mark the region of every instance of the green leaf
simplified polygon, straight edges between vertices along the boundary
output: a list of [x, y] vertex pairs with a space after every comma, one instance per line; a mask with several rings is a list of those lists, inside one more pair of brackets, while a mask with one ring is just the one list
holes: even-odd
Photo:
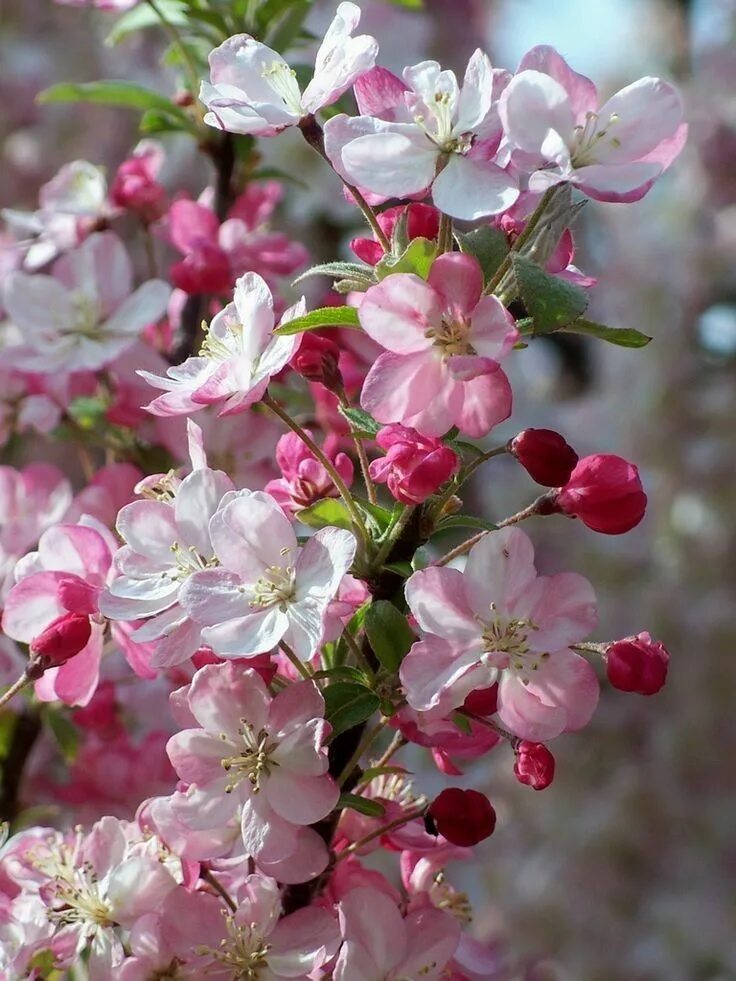
[[512, 254], [512, 264], [520, 296], [530, 316], [533, 320], [536, 334], [549, 333], [567, 325], [581, 316], [587, 307], [588, 299], [584, 291], [557, 277], [550, 275], [532, 261], [518, 254]]
[[336, 499], [327, 498], [318, 501], [313, 505], [297, 512], [296, 517], [302, 523], [313, 528], [320, 529], [325, 527], [332, 526], [352, 531], [353, 524], [350, 514], [344, 503]]
[[633, 328], [614, 328], [581, 318], [562, 328], [560, 332], [581, 334], [597, 338], [625, 348], [642, 348], [649, 344], [652, 338], [645, 334]]
[[403, 7], [409, 9], [422, 9], [424, 5], [424, 0], [387, 0], [385, 1], [395, 6]]
[[361, 783], [367, 783], [379, 776], [383, 775], [396, 774], [406, 775], [406, 771], [405, 768], [398, 766], [387, 766], [379, 766], [371, 767], [365, 770], [361, 778]]
[[64, 710], [48, 707], [43, 714], [43, 720], [53, 735], [63, 757], [67, 763], [73, 762], [76, 757], [80, 742], [80, 732], [73, 724]]
[[316, 309], [303, 316], [294, 319], [277, 328], [274, 333], [278, 335], [291, 335], [331, 326], [335, 326], [360, 329], [357, 309], [349, 306], [335, 306]]
[[391, 673], [395, 673], [414, 642], [415, 637], [404, 615], [388, 601], [381, 600], [373, 603], [366, 612], [365, 629], [372, 648], [381, 664]]
[[381, 426], [371, 415], [360, 409], [339, 406], [339, 411], [351, 424], [354, 429], [367, 434], [372, 437], [377, 434]]
[[372, 267], [357, 263], [337, 261], [317, 265], [304, 272], [293, 281], [292, 285], [296, 285], [308, 278], [315, 276], [327, 276], [334, 279], [349, 279], [355, 282], [365, 282], [365, 290], [376, 281]]
[[[153, 8], [145, 4], [141, 4], [123, 14], [118, 20], [105, 39], [105, 45], [110, 47], [114, 46], [132, 34], [140, 30], [156, 26], [161, 27], [161, 19]], [[180, 27], [188, 24], [187, 5], [181, 0], [158, 0], [157, 6], [169, 24]]]
[[43, 104], [78, 102], [99, 104], [131, 109], [143, 112], [150, 109], [157, 109], [181, 119], [184, 124], [190, 125], [187, 115], [169, 99], [159, 93], [130, 82], [119, 80], [104, 80], [90, 83], [62, 83], [46, 89], [37, 96], [37, 101]]
[[93, 431], [100, 423], [104, 422], [107, 409], [107, 402], [101, 396], [80, 396], [71, 402], [68, 409], [69, 416], [83, 429]]
[[338, 809], [344, 809], [348, 808], [356, 811], [366, 816], [380, 818], [384, 816], [385, 812], [384, 806], [377, 801], [350, 793], [342, 793], [337, 804]]
[[498, 530], [498, 526], [489, 521], [476, 516], [457, 514], [445, 518], [436, 526], [436, 531], [440, 532], [454, 528], [471, 528], [489, 531]]
[[173, 115], [168, 112], [154, 108], [146, 111], [141, 118], [139, 128], [141, 132], [148, 135], [156, 133], [169, 132], [181, 132], [185, 130], [191, 133], [196, 133], [196, 125], [189, 119], [183, 120], [177, 115]]
[[376, 694], [365, 686], [348, 682], [338, 681], [324, 689], [323, 694], [326, 706], [326, 717], [333, 729], [333, 737], [364, 723], [375, 713], [381, 702]]
[[330, 679], [338, 680], [340, 679], [355, 682], [364, 687], [369, 683], [364, 672], [357, 668], [350, 666], [343, 665], [315, 672], [312, 676], [315, 680]]
[[414, 571], [410, 562], [406, 561], [400, 561], [387, 564], [384, 567], [385, 569], [395, 573], [405, 578], [409, 578]]
[[483, 226], [468, 233], [456, 233], [455, 236], [462, 252], [474, 256], [478, 261], [483, 271], [485, 281], [488, 282], [493, 276], [509, 251], [509, 245], [505, 235], [500, 229], [489, 226]]
[[400, 256], [387, 255], [375, 266], [375, 273], [378, 280], [382, 280], [389, 275], [397, 273], [412, 273], [423, 279], [427, 278], [433, 262], [437, 255], [437, 242], [424, 238], [417, 238], [412, 240], [407, 248]]
[[452, 715], [452, 721], [460, 731], [469, 736], [472, 732], [470, 719], [466, 716], [459, 712], [454, 712]]
[[311, 0], [296, 0], [280, 13], [271, 19], [268, 25], [268, 30], [263, 40], [267, 46], [281, 53], [290, 46], [300, 33], [303, 23], [311, 5]]
[[393, 512], [379, 505], [375, 505], [368, 501], [362, 498], [354, 498], [355, 502], [361, 511], [365, 513], [376, 527], [380, 534], [386, 531], [392, 520]]

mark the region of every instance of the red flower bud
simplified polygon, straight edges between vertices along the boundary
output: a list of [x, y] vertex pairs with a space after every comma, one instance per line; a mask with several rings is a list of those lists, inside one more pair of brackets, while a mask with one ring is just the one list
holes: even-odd
[[391, 424], [380, 429], [376, 436], [376, 443], [387, 452], [385, 456], [372, 462], [369, 468], [370, 476], [379, 483], [386, 483], [391, 494], [396, 500], [409, 505], [422, 503], [455, 473], [459, 464], [458, 456], [438, 439], [423, 436], [411, 428], [396, 424]]
[[560, 434], [550, 430], [533, 428], [524, 430], [511, 440], [508, 445], [508, 450], [521, 464], [535, 481], [543, 486], [560, 487], [567, 484], [578, 460], [578, 455]]
[[30, 652], [32, 660], [43, 660], [44, 668], [58, 667], [83, 650], [91, 636], [91, 623], [88, 616], [76, 613], [66, 613], [56, 618], [36, 637], [30, 642]]
[[497, 710], [498, 692], [498, 684], [495, 684], [490, 687], [485, 689], [477, 689], [469, 693], [463, 704], [463, 708], [479, 716], [489, 716], [495, 714]]
[[514, 766], [514, 773], [518, 781], [531, 787], [536, 790], [543, 790], [552, 783], [555, 771], [555, 758], [544, 744], [526, 740], [522, 740], [516, 747], [516, 760]]
[[293, 369], [303, 377], [310, 381], [320, 383], [331, 391], [340, 390], [343, 386], [343, 381], [339, 367], [340, 350], [334, 342], [328, 339], [312, 333], [306, 333], [302, 338], [300, 345], [290, 362]]
[[170, 270], [170, 277], [174, 285], [188, 294], [211, 294], [224, 293], [231, 290], [233, 278], [231, 273], [229, 260], [225, 252], [218, 246], [203, 240], [195, 250], [173, 265]]
[[474, 845], [491, 835], [495, 827], [496, 815], [491, 803], [485, 795], [473, 789], [447, 788], [438, 795], [429, 807], [429, 812], [440, 834], [453, 844], [465, 847]]
[[[408, 205], [401, 205], [389, 208], [377, 215], [378, 225], [390, 241], [396, 225], [405, 212], [407, 218], [406, 233], [409, 240], [421, 237], [429, 239], [436, 239], [439, 231], [440, 212], [434, 207], [420, 203], [412, 203]], [[384, 255], [383, 247], [374, 239], [366, 238], [355, 238], [349, 245], [358, 258], [370, 265], [375, 265]]]
[[560, 488], [554, 496], [555, 506], [564, 513], [581, 519], [587, 527], [604, 534], [622, 534], [634, 528], [644, 517], [647, 501], [636, 466], [615, 455], [607, 454], [596, 454], [580, 460], [566, 485]]
[[653, 641], [648, 632], [642, 632], [636, 636], [624, 639], [613, 643], [606, 652], [606, 666], [608, 679], [613, 686], [621, 691], [634, 692], [644, 695], [656, 694], [665, 684], [668, 668], [669, 654], [662, 643]]

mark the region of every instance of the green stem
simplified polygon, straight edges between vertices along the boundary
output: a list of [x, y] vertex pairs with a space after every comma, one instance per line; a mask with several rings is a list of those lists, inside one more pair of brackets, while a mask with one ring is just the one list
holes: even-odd
[[342, 787], [353, 771], [358, 764], [361, 758], [385, 727], [388, 719], [383, 718], [371, 729], [367, 729], [355, 750], [343, 768], [337, 779], [338, 784]]
[[156, 0], [145, 0], [159, 19], [164, 30], [179, 50], [186, 70], [190, 80], [192, 94], [196, 99], [201, 79], [199, 71], [194, 63], [183, 39], [177, 28], [167, 19]]
[[[379, 759], [369, 769], [379, 769], [387, 765], [394, 754], [405, 745], [409, 741], [398, 731], [389, 746]], [[356, 786], [355, 791], [357, 793], [371, 782], [370, 780], [361, 779]]]
[[472, 474], [475, 470], [485, 462], [497, 456], [507, 453], [507, 446], [505, 445], [485, 452], [470, 463], [463, 470], [460, 476], [458, 486], [461, 486]]
[[308, 666], [299, 659], [291, 647], [282, 640], [279, 645], [291, 663], [304, 680], [312, 681], [312, 674]]
[[358, 666], [366, 673], [369, 678], [373, 677], [374, 672], [356, 640], [346, 627], [342, 635], [355, 658]]
[[[366, 452], [361, 439], [358, 435], [355, 427], [352, 421], [348, 419], [351, 435], [359, 462], [369, 502], [375, 505], [377, 504], [377, 497], [375, 485], [370, 476], [369, 464]], [[350, 404], [343, 389], [338, 394], [339, 403], [343, 409], [350, 409]]]
[[453, 241], [453, 222], [451, 217], [443, 213], [440, 219], [438, 238], [438, 253], [442, 254], [451, 250]]
[[398, 519], [381, 545], [374, 561], [374, 565], [377, 571], [382, 567], [383, 563], [390, 554], [393, 547], [401, 536], [416, 508], [414, 504], [405, 507]]
[[488, 294], [494, 293], [511, 267], [513, 254], [521, 251], [534, 233], [545, 214], [558, 189], [565, 185], [555, 185], [546, 191], [526, 225], [494, 275], [487, 285], [484, 292]]
[[517, 737], [496, 723], [491, 720], [466, 709], [460, 708], [456, 710], [459, 714], [484, 726], [490, 729], [507, 741], [515, 748], [521, 740]]
[[202, 868], [201, 873], [202, 878], [211, 885], [211, 886], [225, 902], [232, 912], [236, 912], [237, 906], [228, 892], [215, 876], [209, 868]]
[[287, 427], [297, 435], [322, 465], [330, 476], [351, 515], [353, 521], [367, 547], [369, 543], [369, 537], [362, 517], [355, 504], [347, 486], [331, 461], [297, 422], [270, 397], [267, 393], [261, 400]]
[[[482, 531], [459, 545], [431, 565], [439, 567], [445, 565], [468, 552], [491, 531]], [[539, 508], [541, 503], [547, 499], [546, 495], [542, 495], [526, 508], [509, 517], [497, 523], [496, 530], [519, 523], [527, 518], [540, 513]]]

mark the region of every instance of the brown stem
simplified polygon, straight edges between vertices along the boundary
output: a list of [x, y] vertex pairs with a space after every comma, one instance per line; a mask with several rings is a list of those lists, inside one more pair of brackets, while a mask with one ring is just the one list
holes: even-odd
[[26, 709], [17, 716], [9, 748], [2, 765], [2, 778], [0, 782], [0, 820], [12, 822], [16, 819], [22, 807], [19, 798], [25, 766], [42, 728], [38, 711]]
[[[540, 514], [551, 513], [547, 508], [550, 500], [549, 494], [545, 494], [536, 499], [530, 506], [497, 523], [497, 529], [514, 525], [529, 517]], [[469, 551], [488, 534], [492, 531], [482, 531], [459, 545], [431, 565], [436, 566], [444, 566], [456, 558], [465, 554]]]

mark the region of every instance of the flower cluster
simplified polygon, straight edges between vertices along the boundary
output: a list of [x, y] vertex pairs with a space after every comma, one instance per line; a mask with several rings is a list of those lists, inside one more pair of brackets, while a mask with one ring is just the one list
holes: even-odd
[[[527, 521], [576, 519], [593, 532], [621, 536], [642, 521], [648, 501], [636, 466], [608, 452], [579, 455], [558, 432], [532, 428], [479, 446], [510, 418], [516, 395], [503, 365], [522, 364], [527, 342], [560, 329], [617, 341], [617, 330], [582, 319], [594, 281], [572, 265], [575, 194], [615, 203], [639, 200], [677, 155], [686, 137], [678, 94], [660, 79], [642, 78], [600, 105], [595, 87], [547, 46], [529, 51], [516, 73], [493, 68], [485, 52], [475, 51], [461, 80], [432, 60], [407, 67], [400, 78], [378, 65], [378, 43], [357, 31], [360, 9], [341, 2], [319, 46], [307, 86], [277, 48], [302, 9], [274, 2], [252, 32], [228, 36], [244, 5], [178, 4], [169, 24], [187, 91], [148, 103], [147, 127], [192, 134], [215, 168], [214, 184], [196, 199], [163, 184], [163, 145], [145, 139], [120, 166], [109, 187], [101, 169], [76, 160], [43, 189], [38, 212], [9, 214], [10, 231], [25, 228], [2, 286], [0, 437], [53, 432], [77, 452], [79, 465], [0, 467], [1, 705], [20, 695], [68, 760], [68, 781], [46, 781], [60, 813], [59, 826], [22, 829], [0, 849], [0, 973], [11, 980], [85, 968], [90, 981], [153, 979], [476, 979], [502, 976], [496, 949], [470, 934], [470, 902], [447, 878], [448, 863], [471, 860], [498, 820], [483, 790], [447, 786], [430, 802], [396, 756], [407, 743], [424, 748], [445, 777], [496, 749], [497, 767], [535, 791], [549, 787], [556, 769], [548, 741], [589, 725], [600, 696], [600, 675], [621, 691], [652, 695], [664, 685], [670, 655], [647, 631], [613, 642], [590, 641], [599, 621], [592, 583], [576, 572], [538, 573]], [[258, 143], [292, 128], [317, 151], [371, 231], [351, 242], [356, 259], [317, 265], [299, 277], [331, 277], [336, 291], [317, 308], [282, 282], [308, 260], [305, 248], [274, 227], [283, 187], [260, 169]], [[463, 494], [477, 469], [513, 457], [544, 490], [509, 515], [463, 514]], [[364, 859], [375, 849], [398, 854], [400, 878], [375, 870]], [[78, 825], [74, 805], [98, 802], [90, 827]], [[122, 238], [132, 226], [146, 249], [132, 256]], [[124, 11], [132, 0], [94, 0], [96, 8]], [[648, 338], [628, 329], [620, 343], [642, 347]], [[198, 43], [179, 39], [179, 17]], [[136, 288], [136, 271], [146, 261], [150, 272]], [[139, 27], [159, 16], [153, 3]], [[139, 10], [121, 23], [134, 30]]]

